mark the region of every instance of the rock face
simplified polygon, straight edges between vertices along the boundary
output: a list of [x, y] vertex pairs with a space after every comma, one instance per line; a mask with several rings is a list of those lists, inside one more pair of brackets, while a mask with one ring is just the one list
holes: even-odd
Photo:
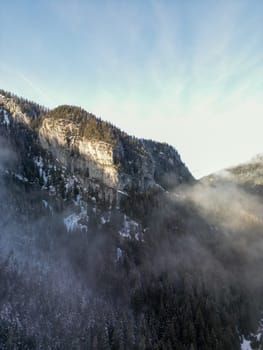
[[111, 145], [101, 141], [88, 140], [78, 136], [78, 129], [76, 125], [70, 123], [66, 120], [61, 120], [55, 121], [46, 117], [39, 131], [39, 136], [42, 147], [48, 151], [66, 167], [73, 173], [79, 173], [84, 179], [97, 180], [109, 187], [117, 188], [118, 184], [118, 172], [113, 160], [113, 149]]
[[[26, 125], [28, 125], [30, 121], [28, 117], [25, 113], [23, 113], [19, 105], [11, 98], [1, 94], [0, 92], [0, 106], [2, 106], [1, 109], [6, 116], [4, 119], [5, 122], [8, 123], [7, 111], [12, 115], [12, 119], [14, 119], [14, 121], [22, 123]], [[4, 112], [5, 110], [5, 114]]]
[[106, 142], [100, 134], [87, 136], [86, 138], [85, 133], [80, 133], [83, 128], [83, 121], [72, 117], [72, 113], [78, 114], [79, 110], [71, 107], [63, 106], [62, 114], [57, 108], [55, 119], [52, 113], [45, 117], [39, 130], [40, 144], [65, 166], [69, 168], [73, 173], [81, 174], [83, 178], [93, 181], [98, 181], [116, 190], [127, 191], [134, 190], [142, 192], [157, 186], [161, 186], [166, 188], [169, 182], [169, 177], [172, 178], [173, 184], [190, 181], [192, 176], [186, 167], [182, 162], [179, 155], [171, 146], [147, 140], [141, 140], [130, 137], [109, 124], [96, 120], [93, 115], [90, 121], [87, 114], [84, 128], [89, 131], [95, 121], [99, 130], [101, 126], [108, 128], [109, 135]]

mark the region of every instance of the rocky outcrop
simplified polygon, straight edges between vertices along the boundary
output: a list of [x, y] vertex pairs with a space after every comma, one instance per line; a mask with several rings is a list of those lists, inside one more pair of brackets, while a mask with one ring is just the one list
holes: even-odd
[[[65, 106], [63, 112], [59, 117], [54, 118], [52, 114], [45, 117], [39, 130], [39, 136], [42, 147], [48, 151], [66, 167], [75, 174], [79, 175], [87, 180], [98, 181], [103, 184], [116, 190], [127, 191], [134, 190], [140, 192], [146, 191], [154, 187], [169, 187], [169, 183], [174, 185], [179, 183], [191, 181], [192, 176], [186, 167], [182, 162], [179, 155], [174, 148], [168, 145], [146, 140], [141, 140], [130, 137], [111, 125], [107, 126], [115, 136], [107, 142], [101, 139], [99, 134], [88, 138], [81, 134], [81, 130], [84, 122], [72, 117], [72, 107], [69, 107], [71, 115], [65, 114]], [[89, 123], [88, 116], [85, 126], [86, 130], [92, 127]], [[78, 108], [74, 112], [78, 114]]]
[[[17, 122], [29, 125], [30, 121], [29, 117], [21, 111], [21, 109], [19, 105], [10, 97], [5, 96], [0, 93], [0, 108], [2, 112], [6, 115], [7, 110], [12, 116], [12, 119]], [[8, 119], [9, 118], [5, 117], [4, 121], [8, 123], [7, 121]]]
[[43, 122], [39, 132], [39, 136], [42, 147], [48, 151], [66, 167], [73, 173], [82, 176], [84, 180], [97, 180], [109, 187], [116, 188], [118, 187], [118, 172], [113, 160], [113, 147], [105, 142], [102, 141], [88, 140], [78, 135], [78, 126], [63, 119], [55, 121], [47, 117]]

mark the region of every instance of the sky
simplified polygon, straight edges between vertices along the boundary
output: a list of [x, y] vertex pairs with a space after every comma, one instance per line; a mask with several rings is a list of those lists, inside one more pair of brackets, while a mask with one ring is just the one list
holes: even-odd
[[78, 105], [121, 128], [130, 134], [171, 144], [178, 150], [182, 159], [197, 178], [229, 166], [244, 162], [263, 150], [263, 0], [64, 0], [0, 0], [0, 88], [7, 90], [51, 108], [61, 104]]

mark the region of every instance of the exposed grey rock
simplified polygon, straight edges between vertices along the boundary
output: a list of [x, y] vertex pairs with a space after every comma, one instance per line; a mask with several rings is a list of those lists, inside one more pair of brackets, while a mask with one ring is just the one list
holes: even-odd
[[187, 168], [182, 162], [179, 155], [174, 148], [168, 145], [146, 140], [140, 140], [129, 137], [134, 141], [130, 141], [128, 149], [121, 137], [116, 143], [111, 143], [100, 140], [90, 139], [80, 135], [79, 131], [80, 127], [76, 121], [68, 120], [66, 116], [58, 119], [53, 119], [50, 117], [45, 118], [39, 131], [41, 145], [63, 164], [73, 172], [80, 173], [83, 178], [88, 178], [92, 180], [96, 180], [111, 188], [128, 191], [134, 189], [137, 191], [142, 192], [157, 186], [167, 187], [169, 180], [174, 184], [191, 181], [192, 176]]

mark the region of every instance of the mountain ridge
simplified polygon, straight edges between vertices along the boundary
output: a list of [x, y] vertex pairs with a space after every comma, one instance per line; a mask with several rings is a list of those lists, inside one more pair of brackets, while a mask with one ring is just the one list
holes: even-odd
[[[182, 162], [178, 153], [172, 146], [150, 140], [138, 139], [129, 135], [107, 122], [103, 121], [79, 107], [64, 105], [51, 110], [45, 109], [23, 99], [20, 99], [2, 91], [0, 103], [5, 112], [9, 111], [10, 115], [16, 122], [26, 125], [34, 131], [39, 141], [39, 145], [60, 161], [62, 165], [76, 172], [81, 170], [83, 178], [89, 177], [102, 182], [107, 186], [123, 191], [132, 190], [145, 191], [149, 188], [156, 186], [166, 187], [169, 182], [164, 179], [170, 175], [174, 177], [175, 183], [189, 182], [194, 178]], [[34, 113], [28, 113], [30, 103], [38, 111]], [[4, 114], [2, 123], [3, 125], [8, 115]], [[20, 109], [21, 104], [28, 107]], [[90, 164], [85, 168], [85, 162]]]

